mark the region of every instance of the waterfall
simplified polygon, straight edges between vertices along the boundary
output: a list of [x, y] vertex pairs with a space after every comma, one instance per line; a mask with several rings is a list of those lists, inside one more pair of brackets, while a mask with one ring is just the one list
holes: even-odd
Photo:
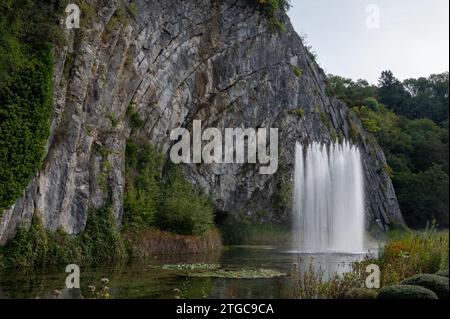
[[343, 143], [335, 143], [328, 145], [315, 142], [306, 147], [298, 142], [296, 146], [295, 179], [294, 195], [295, 237], [300, 252], [333, 252], [354, 253], [363, 251], [364, 231], [364, 184], [360, 150], [346, 141]]

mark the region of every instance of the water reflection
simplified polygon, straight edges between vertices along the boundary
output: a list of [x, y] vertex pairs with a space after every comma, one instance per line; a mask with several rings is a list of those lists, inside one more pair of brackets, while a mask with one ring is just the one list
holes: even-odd
[[[147, 260], [143, 263], [113, 267], [93, 268], [81, 268], [81, 289], [69, 290], [64, 288], [67, 275], [64, 268], [37, 272], [0, 272], [0, 298], [92, 298], [88, 287], [92, 285], [97, 287], [101, 286], [100, 279], [106, 277], [110, 279], [109, 285], [111, 298], [193, 298], [197, 299], [206, 298], [272, 299], [292, 297], [292, 282], [289, 276], [285, 277], [264, 279], [244, 279], [191, 277], [187, 271], [170, 271], [160, 268], [166, 264], [193, 263], [220, 264], [222, 270], [233, 271], [256, 269], [272, 269], [283, 273], [290, 274], [294, 264], [298, 264], [300, 272], [307, 271], [312, 264], [314, 268], [322, 270], [324, 279], [330, 278], [336, 274], [341, 275], [350, 269], [351, 263], [364, 257], [364, 255], [322, 254], [308, 255], [293, 252], [289, 248], [277, 247], [229, 247], [220, 252], [207, 255], [156, 257]], [[55, 296], [54, 290], [58, 291], [59, 295]]]

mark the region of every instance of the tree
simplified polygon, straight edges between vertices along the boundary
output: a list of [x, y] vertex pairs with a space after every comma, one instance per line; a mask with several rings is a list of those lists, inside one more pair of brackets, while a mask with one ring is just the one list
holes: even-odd
[[398, 200], [401, 207], [403, 215], [407, 224], [414, 228], [422, 228], [426, 226], [428, 222], [436, 221], [439, 226], [448, 228], [449, 222], [449, 176], [443, 171], [439, 165], [435, 164], [424, 172], [414, 173], [403, 172], [395, 176], [394, 181], [394, 186], [396, 187]]
[[406, 102], [409, 96], [402, 83], [398, 79], [394, 77], [392, 71], [383, 71], [381, 76], [379, 80], [379, 84], [377, 94], [378, 99], [382, 104], [387, 105], [398, 114], [407, 116], [411, 114], [411, 109], [410, 111]]

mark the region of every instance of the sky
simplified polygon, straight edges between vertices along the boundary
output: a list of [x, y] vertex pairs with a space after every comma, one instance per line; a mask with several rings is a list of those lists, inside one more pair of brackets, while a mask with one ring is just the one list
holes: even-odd
[[427, 77], [431, 74], [444, 72], [449, 70], [449, 0], [291, 0], [291, 8], [288, 13], [297, 32], [302, 35], [306, 35], [306, 41], [317, 55], [319, 64], [326, 72], [354, 79], [365, 79], [376, 85], [382, 71], [387, 70], [393, 71], [396, 77], [402, 80], [409, 78]]

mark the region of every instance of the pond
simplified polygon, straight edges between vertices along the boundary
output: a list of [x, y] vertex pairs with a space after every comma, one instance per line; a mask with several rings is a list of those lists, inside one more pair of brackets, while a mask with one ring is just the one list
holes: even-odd
[[[308, 269], [311, 264], [317, 269], [321, 269], [325, 278], [337, 274], [342, 274], [349, 270], [352, 262], [363, 259], [364, 254], [300, 254], [286, 247], [241, 246], [243, 247], [226, 247], [220, 252], [208, 255], [157, 257], [138, 264], [126, 265], [108, 268], [81, 268], [81, 289], [64, 289], [67, 274], [64, 267], [60, 270], [32, 273], [26, 272], [0, 272], [0, 298], [55, 298], [55, 292], [61, 298], [91, 298], [95, 295], [91, 291], [95, 285], [97, 293], [102, 286], [101, 279], [108, 278], [109, 297], [114, 298], [167, 298], [200, 299], [204, 298], [251, 299], [284, 299], [292, 297], [292, 284], [289, 274], [296, 263], [300, 272]], [[185, 270], [190, 267], [194, 270]]]

